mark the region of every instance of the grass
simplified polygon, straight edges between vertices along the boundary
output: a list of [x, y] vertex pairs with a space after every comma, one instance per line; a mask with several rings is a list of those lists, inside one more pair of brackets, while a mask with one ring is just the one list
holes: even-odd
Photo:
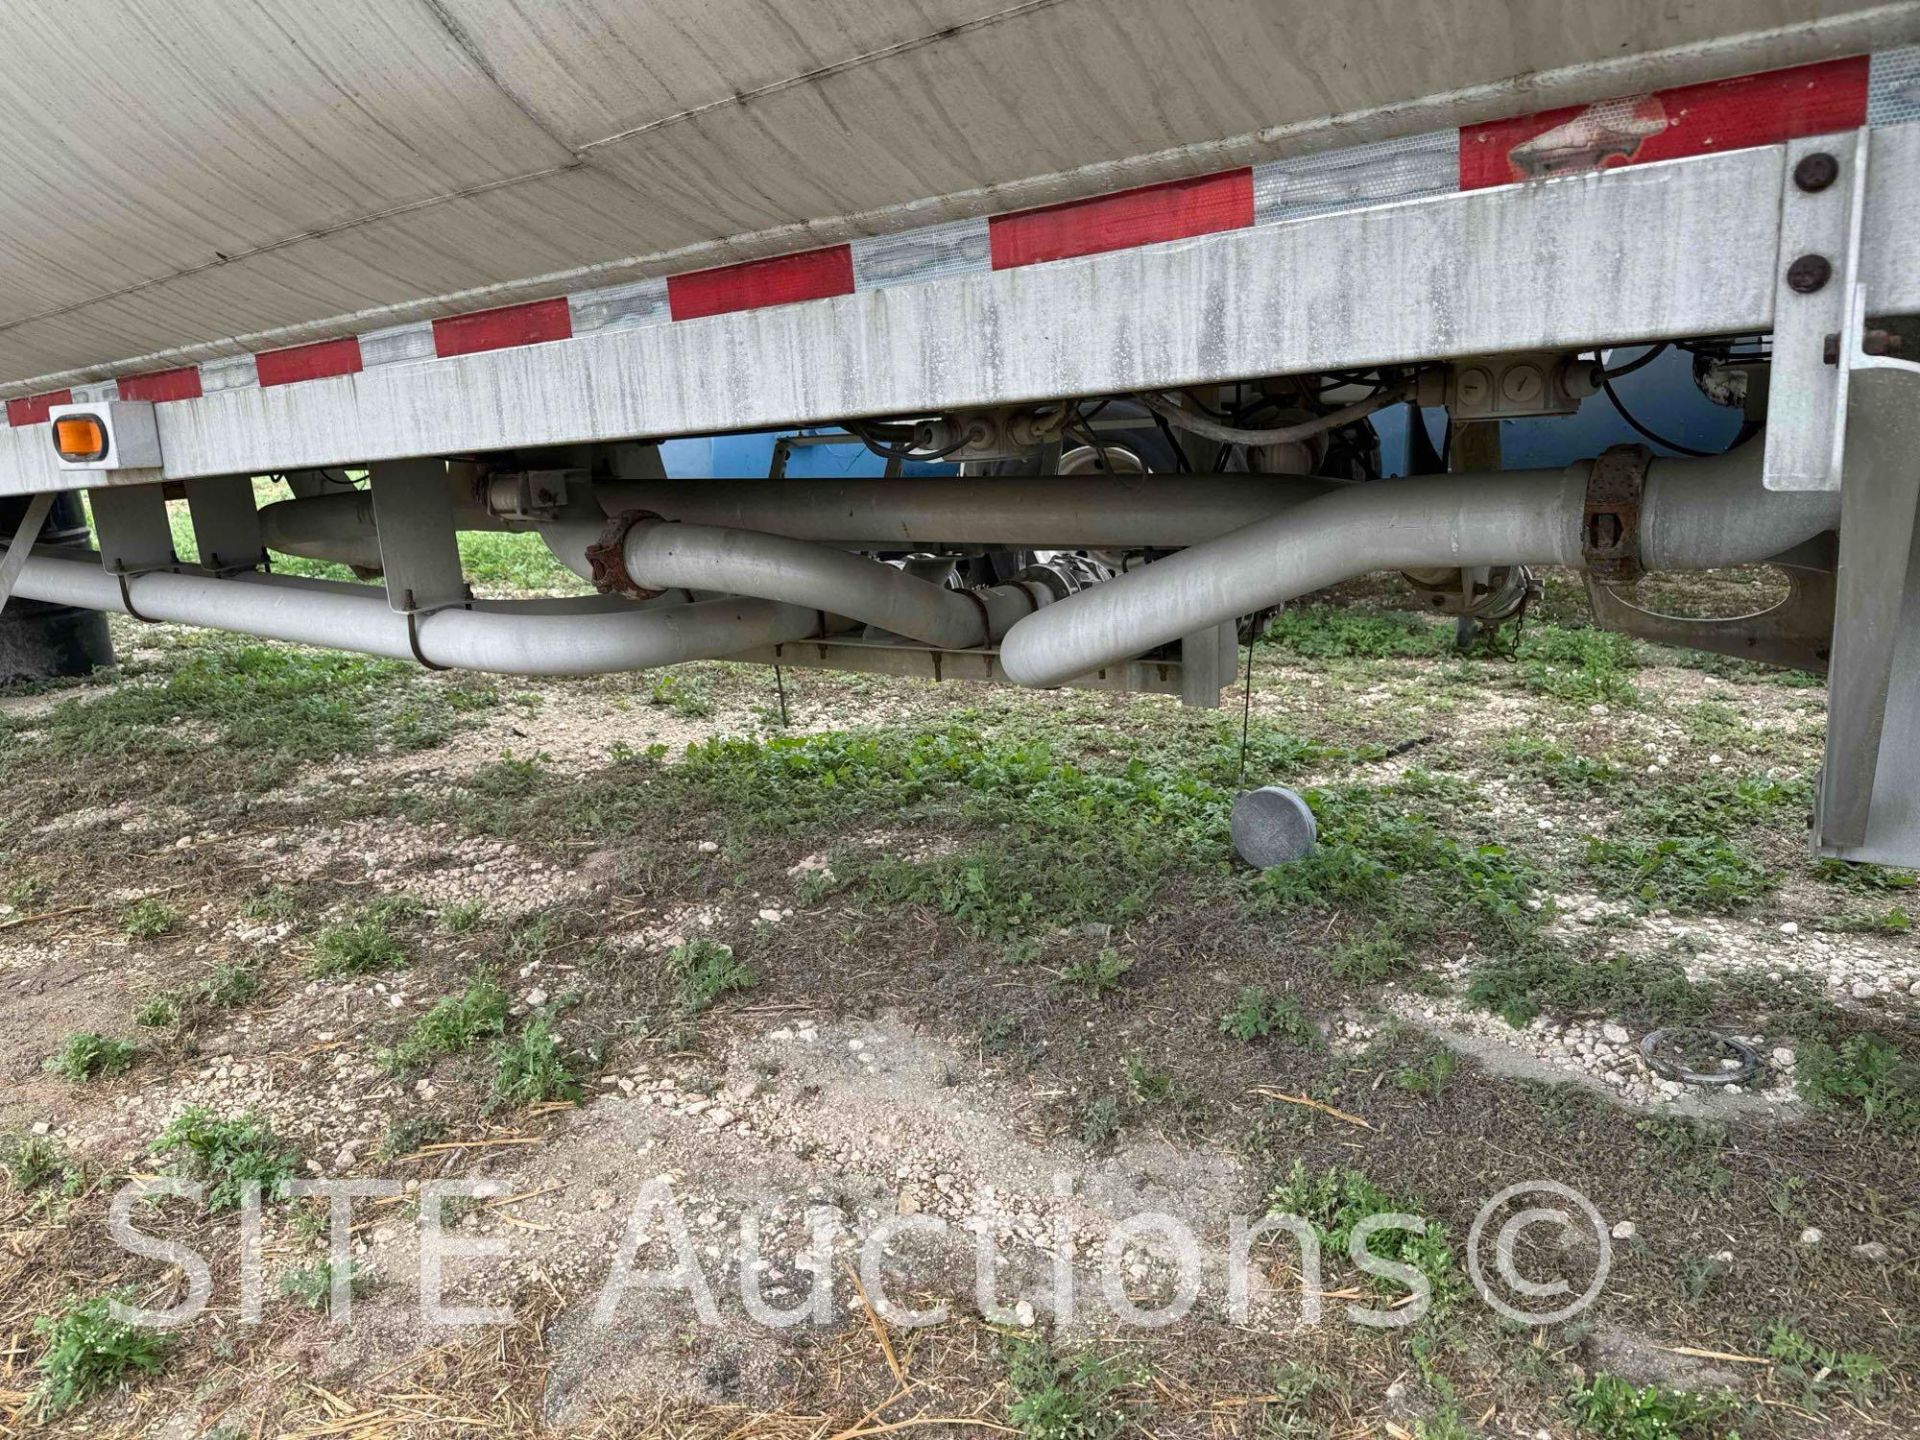
[[1120, 1360], [1089, 1353], [1062, 1355], [1049, 1340], [1020, 1338], [1010, 1341], [1007, 1348], [1008, 1382], [1012, 1397], [1007, 1419], [1028, 1440], [1113, 1440], [1130, 1422], [1130, 1412], [1121, 1396], [1141, 1380], [1136, 1368]]
[[[1288, 1175], [1269, 1195], [1269, 1212], [1296, 1216], [1312, 1224], [1329, 1256], [1346, 1258], [1355, 1226], [1371, 1215], [1393, 1213], [1418, 1214], [1418, 1208], [1397, 1202], [1360, 1171], [1339, 1165], [1316, 1174], [1309, 1172], [1304, 1162], [1297, 1159]], [[1432, 1287], [1434, 1306], [1443, 1305], [1460, 1287], [1445, 1233], [1430, 1221], [1424, 1234], [1402, 1229], [1383, 1229], [1368, 1237], [1367, 1248], [1374, 1256], [1410, 1265], [1426, 1277]]]
[[301, 903], [295, 891], [283, 885], [273, 885], [247, 899], [240, 908], [243, 917], [257, 922], [282, 923], [296, 919], [301, 912]]
[[491, 1096], [496, 1106], [507, 1108], [521, 1107], [556, 1100], [578, 1101], [582, 1095], [581, 1086], [546, 1017], [542, 1016], [530, 1020], [517, 1036], [497, 1042], [494, 1052], [495, 1070]]
[[1263, 644], [1302, 658], [1323, 660], [1336, 659], [1432, 658], [1452, 648], [1451, 629], [1436, 626], [1423, 617], [1398, 611], [1376, 613], [1328, 605], [1288, 608], [1272, 620], [1260, 638]]
[[1733, 1440], [1734, 1433], [1723, 1424], [1737, 1407], [1730, 1397], [1701, 1396], [1653, 1385], [1638, 1389], [1618, 1376], [1599, 1373], [1568, 1396], [1567, 1413], [1583, 1433], [1605, 1440]]
[[449, 934], [464, 934], [476, 929], [485, 917], [484, 903], [477, 901], [468, 901], [449, 906], [443, 910], [440, 916], [440, 924]]
[[263, 984], [258, 961], [219, 963], [193, 992], [194, 998], [204, 1005], [215, 1008], [235, 1008], [245, 1004], [259, 994]]
[[466, 1051], [488, 1036], [499, 1036], [505, 1032], [510, 1003], [508, 995], [488, 977], [475, 976], [460, 994], [444, 997], [415, 1022], [401, 1042], [382, 1057], [390, 1069], [405, 1070], [423, 1067], [438, 1059]]
[[1457, 1072], [1460, 1062], [1457, 1054], [1443, 1044], [1426, 1047], [1418, 1058], [1403, 1065], [1394, 1072], [1393, 1084], [1404, 1092], [1428, 1098], [1435, 1098], [1446, 1089]]
[[137, 1374], [153, 1374], [163, 1369], [173, 1338], [165, 1332], [115, 1319], [110, 1308], [116, 1300], [125, 1305], [132, 1297], [127, 1290], [85, 1299], [72, 1299], [60, 1312], [35, 1319], [33, 1334], [44, 1343], [36, 1367], [42, 1375], [31, 1399], [42, 1422], [60, 1414]]
[[697, 1014], [709, 1008], [727, 995], [749, 992], [758, 982], [751, 968], [738, 958], [731, 946], [704, 938], [698, 938], [673, 947], [668, 956], [668, 965], [676, 986], [676, 1003], [684, 1015]]
[[1831, 1043], [1819, 1039], [1802, 1044], [1798, 1052], [1797, 1085], [1802, 1095], [1819, 1105], [1842, 1112], [1860, 1129], [1876, 1128], [1903, 1135], [1920, 1131], [1920, 1064], [1892, 1040], [1874, 1033], [1859, 1033]]
[[1220, 1032], [1246, 1043], [1276, 1035], [1296, 1045], [1309, 1046], [1317, 1043], [1320, 1035], [1298, 1000], [1292, 995], [1273, 995], [1263, 987], [1253, 986], [1242, 989], [1233, 1008], [1219, 1022]]
[[43, 1068], [74, 1083], [84, 1083], [95, 1078], [123, 1074], [130, 1069], [137, 1054], [136, 1046], [93, 1031], [71, 1034], [55, 1054], [46, 1060]]
[[135, 939], [155, 939], [171, 933], [177, 926], [181, 917], [177, 910], [154, 898], [145, 898], [129, 906], [122, 912], [121, 923], [124, 933]]
[[292, 1174], [298, 1156], [255, 1114], [226, 1119], [201, 1106], [189, 1107], [167, 1126], [151, 1147], [153, 1154], [172, 1158], [176, 1173], [206, 1185], [205, 1205], [209, 1213], [240, 1208], [251, 1191], [257, 1190], [263, 1198], [273, 1198]]
[[370, 907], [352, 922], [327, 927], [317, 937], [308, 973], [315, 978], [331, 978], [372, 974], [403, 968], [410, 963], [407, 953], [389, 926], [386, 916]]

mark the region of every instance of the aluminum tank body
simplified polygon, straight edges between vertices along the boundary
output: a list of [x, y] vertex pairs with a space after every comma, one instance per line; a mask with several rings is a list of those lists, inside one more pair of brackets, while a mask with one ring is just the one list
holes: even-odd
[[1913, 30], [1913, 7], [1862, 0], [981, 0], [0, 0], [0, 394], [292, 344], [485, 307], [1102, 193], [1282, 156], [1863, 51]]

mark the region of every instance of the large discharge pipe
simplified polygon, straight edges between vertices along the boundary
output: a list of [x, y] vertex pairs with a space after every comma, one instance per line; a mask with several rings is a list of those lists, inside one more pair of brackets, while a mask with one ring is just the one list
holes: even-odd
[[[1583, 565], [1582, 531], [1591, 461], [1556, 472], [1512, 472], [1415, 478], [1344, 488], [1075, 595], [1017, 624], [1002, 642], [1001, 660], [1008, 677], [1025, 686], [1052, 687], [1176, 639], [1373, 571], [1514, 564]], [[1700, 569], [1762, 561], [1839, 524], [1838, 495], [1773, 493], [1763, 487], [1758, 454], [1743, 453], [1707, 461], [1660, 461], [1649, 468], [1638, 530], [1645, 564], [1652, 570]]]
[[75, 560], [44, 551], [29, 559], [18, 581], [17, 592], [33, 599], [402, 660], [416, 658], [432, 666], [527, 676], [622, 673], [811, 638], [837, 623], [813, 609], [756, 599], [727, 598], [637, 605], [596, 599], [504, 602], [436, 611], [413, 620], [393, 611], [381, 589], [333, 582], [253, 575], [224, 578], [156, 571], [122, 580], [101, 568], [97, 555]]

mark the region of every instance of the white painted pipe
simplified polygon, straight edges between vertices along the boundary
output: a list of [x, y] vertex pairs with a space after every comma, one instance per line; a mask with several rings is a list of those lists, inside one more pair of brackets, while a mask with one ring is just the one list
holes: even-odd
[[[800, 640], [821, 633], [823, 618], [816, 609], [731, 597], [687, 603], [680, 600], [645, 605], [599, 600], [484, 602], [471, 609], [442, 610], [422, 617], [415, 624], [420, 658], [435, 666], [514, 675], [573, 675], [628, 672]], [[128, 578], [131, 612], [124, 603], [119, 580], [101, 569], [97, 556], [65, 559], [43, 549], [27, 561], [16, 592], [34, 599], [402, 660], [415, 658], [406, 617], [392, 611], [381, 589], [288, 577], [247, 575], [228, 578], [158, 572]]]
[[629, 528], [622, 547], [628, 575], [642, 588], [714, 590], [775, 600], [857, 619], [876, 628], [944, 649], [970, 649], [986, 645], [1052, 600], [1052, 593], [1039, 585], [1008, 585], [967, 592], [951, 590], [864, 556], [788, 536], [643, 518]]
[[[1056, 686], [1176, 639], [1373, 571], [1525, 564], [1581, 565], [1585, 493], [1593, 462], [1582, 462], [1560, 472], [1522, 471], [1405, 479], [1345, 488], [1074, 595], [1015, 625], [1002, 642], [1001, 659], [1006, 673], [1022, 686]], [[1650, 569], [1705, 568], [1762, 561], [1839, 524], [1838, 496], [1774, 495], [1762, 486], [1759, 452], [1751, 450], [1708, 462], [1660, 461], [1649, 472], [1642, 511], [1642, 553]]]
[[1327, 481], [1287, 476], [1178, 477], [1117, 475], [1113, 476], [814, 480], [614, 481], [597, 483], [594, 493], [609, 515], [638, 510], [693, 524], [721, 526], [861, 549], [904, 550], [944, 544], [1047, 549], [1175, 548], [1202, 543], [1338, 487]]

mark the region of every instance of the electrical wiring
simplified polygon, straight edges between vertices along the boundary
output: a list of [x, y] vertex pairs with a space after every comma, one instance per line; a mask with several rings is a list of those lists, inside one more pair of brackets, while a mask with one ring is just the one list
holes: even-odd
[[1702, 451], [1667, 439], [1645, 425], [1630, 412], [1614, 388], [1611, 379], [1603, 377], [1602, 384], [1604, 392], [1616, 410], [1631, 428], [1644, 438], [1682, 455], [1694, 458], [1712, 458], [1721, 452]]

